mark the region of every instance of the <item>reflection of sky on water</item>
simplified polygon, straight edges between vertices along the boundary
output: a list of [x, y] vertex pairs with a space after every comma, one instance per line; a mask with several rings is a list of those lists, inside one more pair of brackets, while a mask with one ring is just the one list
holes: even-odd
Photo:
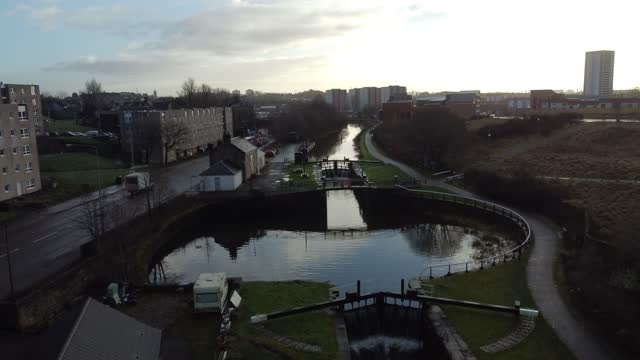
[[332, 230], [354, 229], [362, 230], [367, 228], [367, 225], [364, 220], [357, 200], [353, 191], [344, 190], [326, 191], [327, 217], [327, 229]]
[[326, 158], [333, 159], [344, 159], [345, 157], [351, 159], [357, 159], [357, 152], [353, 142], [355, 138], [362, 130], [361, 125], [349, 124], [340, 131], [337, 136], [330, 136], [316, 141], [316, 147], [312, 150], [310, 158], [311, 161], [319, 161]]
[[[418, 275], [429, 265], [466, 261], [470, 258], [472, 241], [476, 236], [463, 233], [463, 229], [450, 227], [448, 236], [419, 237], [413, 227], [403, 230], [393, 229], [370, 231], [334, 231], [325, 233], [268, 230], [260, 237], [249, 237], [234, 245], [235, 259], [230, 255], [230, 251], [217, 242], [230, 246], [223, 233], [210, 237], [199, 238], [169, 254], [162, 262], [168, 280], [183, 283], [193, 282], [199, 273], [225, 271], [230, 277], [241, 276], [245, 281], [260, 280], [282, 280], [303, 279], [331, 281], [343, 289], [354, 289], [356, 280], [361, 280], [364, 291], [385, 290], [399, 290], [400, 278], [409, 279]], [[153, 271], [150, 277], [153, 280]]]

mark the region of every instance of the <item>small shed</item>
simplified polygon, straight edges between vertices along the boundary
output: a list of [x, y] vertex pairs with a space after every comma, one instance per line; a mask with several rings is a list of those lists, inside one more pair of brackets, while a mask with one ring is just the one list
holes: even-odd
[[220, 160], [212, 165], [206, 170], [200, 174], [201, 182], [201, 191], [233, 191], [241, 185], [243, 180], [242, 171], [232, 166], [224, 160]]

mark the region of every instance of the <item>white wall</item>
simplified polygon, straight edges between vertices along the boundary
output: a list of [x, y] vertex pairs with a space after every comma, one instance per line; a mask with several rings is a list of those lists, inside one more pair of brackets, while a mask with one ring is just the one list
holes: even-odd
[[232, 191], [241, 185], [242, 181], [242, 172], [238, 172], [238, 173], [234, 175], [218, 176], [201, 176], [201, 190], [204, 191], [211, 192], [215, 191], [215, 179], [218, 178], [220, 179], [220, 191]]

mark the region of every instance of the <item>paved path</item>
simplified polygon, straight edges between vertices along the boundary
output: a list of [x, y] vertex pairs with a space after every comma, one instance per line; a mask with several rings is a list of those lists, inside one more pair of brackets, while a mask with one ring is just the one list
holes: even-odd
[[612, 179], [588, 178], [564, 177], [542, 176], [538, 176], [538, 178], [552, 180], [568, 181], [583, 182], [609, 183], [616, 184], [623, 184], [640, 185], [640, 180], [634, 180]]
[[[557, 256], [557, 245], [559, 237], [554, 228], [542, 220], [539, 216], [523, 212], [519, 212], [529, 223], [535, 236], [534, 246], [527, 267], [527, 282], [533, 298], [545, 319], [554, 330], [557, 335], [577, 359], [594, 360], [617, 358], [610, 355], [605, 349], [604, 345], [599, 343], [598, 339], [574, 318], [563, 301], [554, 280], [554, 263]], [[426, 177], [405, 164], [386, 157], [373, 146], [370, 132], [367, 132], [365, 144], [372, 155], [385, 163], [394, 165], [409, 175], [422, 182], [426, 181]], [[472, 193], [445, 183], [443, 181], [430, 179], [430, 184], [443, 188], [460, 195], [483, 199]]]

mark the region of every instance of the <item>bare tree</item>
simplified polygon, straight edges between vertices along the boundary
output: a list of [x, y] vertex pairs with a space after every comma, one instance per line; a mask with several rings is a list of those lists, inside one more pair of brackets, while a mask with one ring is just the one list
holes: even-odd
[[184, 142], [189, 134], [189, 130], [187, 126], [182, 122], [172, 119], [164, 122], [161, 127], [161, 136], [164, 149], [164, 163], [167, 164], [169, 152], [173, 150]]
[[197, 107], [208, 107], [214, 105], [215, 101], [215, 96], [212, 87], [207, 84], [203, 83], [198, 88], [196, 104]]
[[86, 82], [85, 83], [85, 88], [86, 94], [93, 95], [97, 94], [102, 93], [104, 92], [101, 84], [94, 78], [91, 79]]
[[76, 219], [77, 224], [76, 225], [88, 232], [93, 242], [95, 242], [97, 250], [100, 251], [102, 247], [101, 241], [106, 229], [105, 223], [106, 221], [106, 214], [104, 204], [102, 197], [102, 191], [98, 191], [98, 198], [94, 199], [89, 195], [87, 195], [82, 206], [82, 215]]
[[189, 78], [184, 81], [179, 92], [179, 96], [183, 98], [185, 102], [188, 107], [193, 107], [198, 93], [198, 86], [193, 78]]

